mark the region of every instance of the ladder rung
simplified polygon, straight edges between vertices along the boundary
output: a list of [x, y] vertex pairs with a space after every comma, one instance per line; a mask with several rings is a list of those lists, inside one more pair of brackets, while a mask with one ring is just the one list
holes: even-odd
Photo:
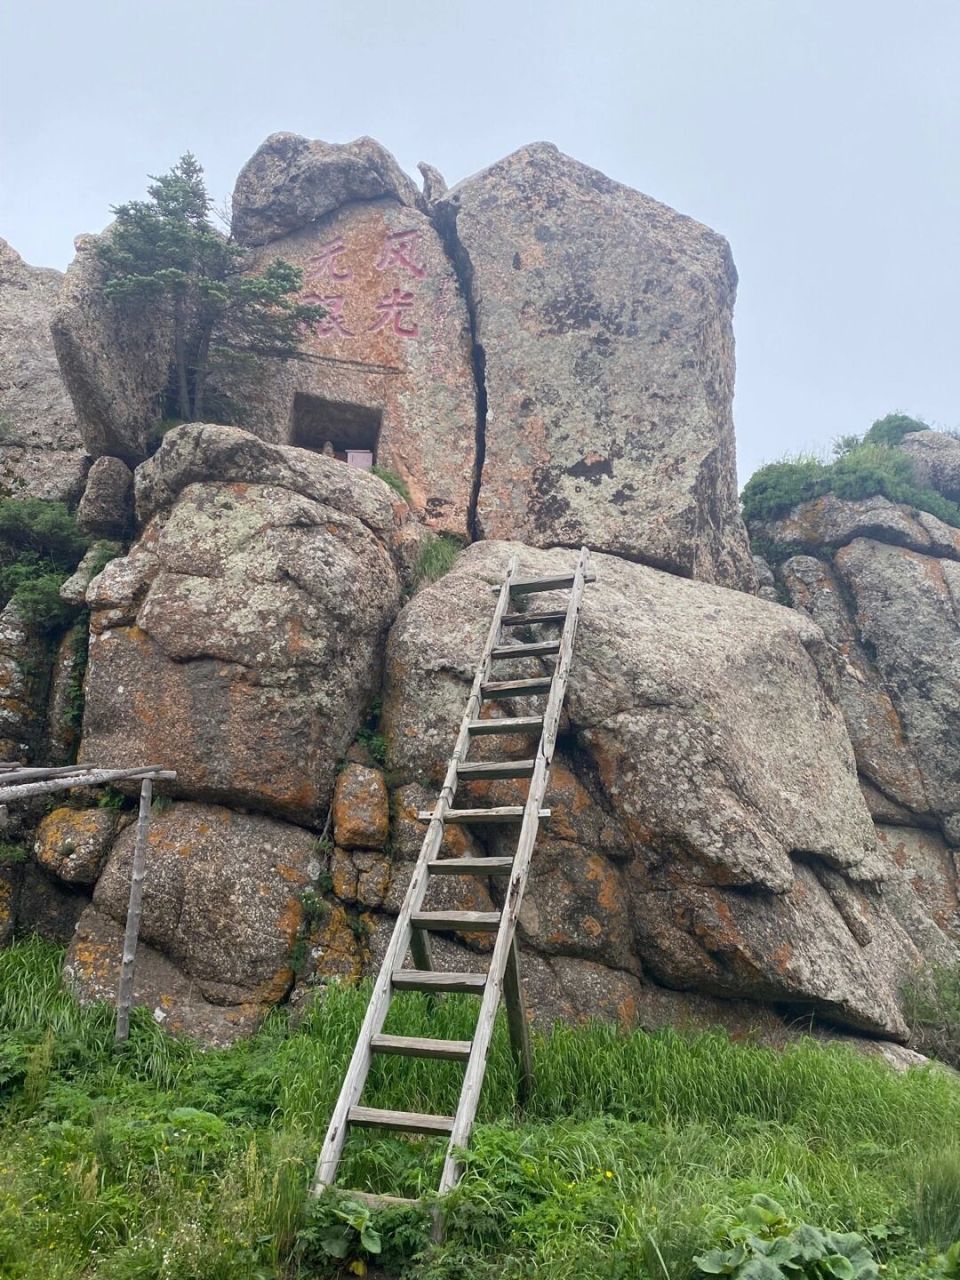
[[[572, 587], [576, 576], [572, 573], [534, 579], [516, 580], [510, 584], [510, 595], [521, 595], [565, 589]], [[595, 571], [587, 570], [584, 575], [584, 583], [596, 581]], [[494, 591], [500, 591], [500, 586], [490, 588]]]
[[372, 1052], [410, 1057], [431, 1058], [456, 1061], [465, 1061], [469, 1058], [472, 1041], [448, 1040], [379, 1034], [372, 1036], [370, 1044]]
[[553, 655], [559, 653], [560, 645], [560, 640], [551, 640], [501, 646], [494, 648], [491, 652], [491, 659], [506, 659], [524, 657], [536, 657]]
[[349, 1110], [348, 1117], [349, 1123], [363, 1127], [381, 1127], [397, 1131], [430, 1134], [448, 1134], [452, 1132], [455, 1117], [386, 1110], [359, 1106], [354, 1106]]
[[[462, 809], [448, 809], [443, 820], [452, 824], [465, 825], [502, 824], [523, 821], [524, 806], [503, 806], [501, 807]], [[427, 822], [433, 819], [433, 811], [419, 811], [417, 816], [420, 821]], [[539, 813], [540, 821], [549, 819], [552, 811], [548, 808], [542, 808]]]
[[484, 719], [471, 721], [469, 725], [469, 732], [474, 735], [484, 735], [541, 732], [543, 725], [543, 717], [537, 716], [512, 718], [504, 717]]
[[510, 857], [459, 857], [432, 861], [427, 863], [428, 872], [435, 874], [460, 875], [500, 875], [509, 874], [512, 869], [514, 859]]
[[441, 972], [412, 969], [394, 970], [391, 976], [392, 986], [398, 990], [412, 990], [431, 993], [441, 992], [481, 993], [486, 985], [486, 973]]
[[510, 696], [521, 696], [549, 692], [552, 684], [552, 676], [527, 679], [484, 683], [481, 688], [481, 693], [484, 698], [494, 698]]
[[511, 626], [532, 625], [554, 623], [562, 623], [566, 621], [567, 613], [563, 610], [554, 612], [506, 613], [501, 620], [501, 626]]
[[497, 911], [491, 912], [456, 911], [422, 911], [411, 914], [411, 924], [416, 928], [436, 931], [495, 932], [499, 929], [501, 913]]
[[489, 762], [483, 761], [461, 763], [457, 769], [458, 777], [464, 781], [521, 778], [529, 778], [534, 774], [535, 762], [532, 758], [527, 760]]

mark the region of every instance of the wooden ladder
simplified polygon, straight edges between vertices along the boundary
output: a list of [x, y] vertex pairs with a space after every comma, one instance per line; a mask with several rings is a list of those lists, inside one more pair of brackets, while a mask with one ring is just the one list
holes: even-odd
[[[550, 814], [543, 806], [574, 646], [584, 584], [596, 576], [588, 569], [589, 551], [583, 547], [574, 573], [529, 580], [517, 579], [517, 555], [509, 562], [445, 778], [433, 811], [419, 814], [429, 825], [367, 1009], [316, 1168], [313, 1194], [333, 1185], [348, 1131], [352, 1125], [450, 1137], [439, 1188], [440, 1195], [454, 1187], [461, 1174], [457, 1153], [466, 1147], [474, 1122], [501, 993], [506, 1003], [511, 1044], [520, 1064], [522, 1088], [530, 1089], [532, 1062], [521, 988], [515, 932], [540, 820]], [[375, 1053], [461, 1061], [467, 1065], [455, 1116], [387, 1111], [358, 1105]], [[473, 1040], [459, 1041], [386, 1035], [381, 1032], [395, 991], [469, 992], [482, 996]], [[509, 887], [501, 910], [493, 912], [423, 910], [423, 903], [431, 878], [436, 875], [509, 876]], [[514, 856], [438, 858], [446, 824], [520, 824]], [[436, 971], [431, 958], [430, 933], [447, 931], [490, 932], [497, 934], [487, 973]], [[527, 798], [521, 807], [451, 808], [460, 781], [502, 778], [529, 779]], [[483, 734], [538, 734], [537, 753], [530, 759], [491, 763], [466, 760], [472, 739]], [[542, 716], [480, 719], [480, 710], [484, 702], [546, 694]], [[493, 680], [495, 662], [549, 656], [557, 658], [552, 675], [506, 680]], [[566, 609], [549, 612], [512, 612], [524, 596], [569, 589]], [[513, 628], [544, 624], [561, 625], [560, 639], [512, 644], [505, 637]], [[402, 967], [409, 948], [415, 968]], [[397, 1198], [362, 1196], [386, 1203]]]

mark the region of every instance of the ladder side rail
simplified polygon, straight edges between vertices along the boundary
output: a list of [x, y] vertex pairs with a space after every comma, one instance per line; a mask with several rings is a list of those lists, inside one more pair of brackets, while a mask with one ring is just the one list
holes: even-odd
[[510, 884], [502, 911], [501, 924], [490, 960], [486, 984], [444, 1166], [439, 1189], [441, 1195], [452, 1189], [460, 1178], [460, 1163], [455, 1153], [466, 1146], [474, 1123], [496, 1016], [539, 825], [539, 813], [546, 790], [573, 652], [586, 574], [588, 548], [582, 547], [569, 601], [553, 683], [544, 714], [544, 727], [526, 803]]
[[316, 1167], [312, 1193], [318, 1195], [334, 1181], [347, 1134], [349, 1113], [359, 1100], [372, 1060], [371, 1038], [381, 1032], [390, 1004], [392, 971], [401, 968], [412, 937], [411, 916], [421, 905], [429, 880], [428, 863], [437, 857], [444, 834], [443, 816], [453, 800], [457, 786], [457, 769], [469, 742], [469, 723], [479, 712], [481, 704], [481, 687], [488, 673], [491, 652], [499, 635], [502, 618], [510, 602], [510, 583], [517, 567], [518, 557], [514, 554], [509, 563], [461, 723], [454, 751], [449, 761], [444, 782], [440, 792], [368, 1005]]

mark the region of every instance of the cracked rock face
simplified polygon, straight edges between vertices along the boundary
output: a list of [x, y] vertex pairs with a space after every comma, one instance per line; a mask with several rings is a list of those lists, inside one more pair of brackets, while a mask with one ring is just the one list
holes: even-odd
[[292, 441], [320, 451], [328, 441], [340, 454], [349, 448], [370, 448], [378, 464], [395, 473], [409, 492], [411, 506], [426, 525], [467, 541], [477, 448], [476, 395], [467, 309], [453, 268], [430, 220], [417, 210], [390, 198], [345, 205], [275, 241], [251, 258], [250, 269], [258, 272], [278, 255], [303, 271], [302, 301], [325, 306], [328, 315], [303, 336], [306, 359], [286, 362], [258, 360], [247, 374], [235, 374], [225, 389], [242, 408], [243, 425], [266, 440]]
[[484, 538], [514, 538], [536, 546], [580, 544], [652, 563], [710, 582], [751, 589], [756, 581], [737, 500], [731, 403], [734, 377], [732, 314], [737, 278], [726, 242], [714, 232], [540, 143], [526, 147], [450, 190], [433, 208], [472, 296], [476, 340], [485, 369], [486, 418], [485, 451], [477, 517]]
[[[844, 1025], [896, 1037], [905, 1034], [897, 991], [920, 955], [883, 897], [884, 860], [880, 858], [838, 704], [824, 670], [822, 632], [800, 616], [775, 605], [605, 556], [596, 556], [597, 581], [586, 592], [560, 747], [557, 818], [544, 829], [523, 926], [528, 945], [542, 952], [604, 964], [639, 983], [729, 999], [745, 998], [815, 1010]], [[481, 649], [491, 598], [487, 584], [498, 581], [511, 551], [519, 550], [523, 575], [572, 568], [572, 554], [486, 542], [467, 549], [448, 576], [412, 599], [393, 627], [388, 651], [385, 713], [392, 770], [432, 781], [444, 765], [461, 713], [472, 656]], [[478, 803], [511, 803], [511, 783], [483, 784]], [[522, 756], [530, 744], [507, 740], [506, 751]], [[502, 713], [534, 711], [515, 704]], [[496, 836], [490, 851], [504, 852]]]
[[[178, 772], [177, 789], [191, 797], [224, 801], [312, 822], [330, 798], [336, 761], [343, 755], [379, 682], [380, 657], [387, 629], [399, 605], [401, 578], [388, 546], [365, 522], [341, 508], [363, 509], [363, 490], [391, 492], [376, 479], [311, 455], [300, 485], [283, 469], [300, 450], [288, 450], [276, 459], [278, 484], [217, 479], [216, 458], [206, 458], [208, 480], [189, 482], [192, 446], [207, 428], [181, 428], [165, 459], [158, 454], [140, 494], [177, 491], [171, 506], [156, 513], [127, 557], [112, 562], [89, 586], [86, 597], [93, 611], [81, 759], [105, 764], [161, 761]], [[325, 473], [332, 473], [326, 502], [316, 495]], [[220, 428], [220, 444], [245, 433]], [[379, 514], [394, 521], [387, 496]], [[247, 442], [234, 438], [234, 462]]]
[[790, 551], [801, 546], [810, 554], [784, 556], [778, 568], [791, 601], [824, 629], [838, 674], [841, 702], [862, 775], [887, 801], [904, 809], [899, 822], [939, 825], [950, 844], [960, 846], [960, 532], [928, 513], [897, 505], [880, 496], [851, 503], [829, 495], [798, 507], [779, 520], [756, 528], [769, 545]]
[[62, 500], [75, 500], [81, 488], [87, 463], [74, 410], [59, 370], [49, 327], [63, 278], [59, 271], [28, 266], [8, 243], [0, 239], [0, 421], [4, 425], [0, 441], [0, 496]]

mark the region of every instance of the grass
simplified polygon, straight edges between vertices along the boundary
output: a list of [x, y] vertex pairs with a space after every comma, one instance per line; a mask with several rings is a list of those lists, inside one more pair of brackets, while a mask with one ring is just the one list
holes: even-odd
[[415, 589], [439, 580], [451, 570], [458, 556], [463, 549], [461, 542], [451, 535], [428, 533], [421, 546], [414, 568], [413, 577]]
[[[446, 1243], [430, 1246], [424, 1218], [406, 1211], [376, 1216], [385, 1272], [438, 1280], [537, 1277], [566, 1280], [687, 1280], [695, 1275], [694, 1257], [721, 1239], [757, 1192], [776, 1198], [792, 1221], [863, 1234], [893, 1277], [947, 1274], [924, 1268], [924, 1254], [947, 1247], [960, 1217], [960, 1155], [953, 1135], [960, 1131], [960, 1087], [946, 1073], [928, 1068], [897, 1076], [879, 1061], [805, 1040], [781, 1053], [714, 1035], [630, 1034], [599, 1024], [535, 1037], [537, 1092], [522, 1117], [515, 1108], [515, 1074], [503, 1025], [498, 1025], [465, 1177], [448, 1201]], [[330, 985], [295, 1027], [283, 1012], [275, 1013], [257, 1036], [229, 1050], [205, 1052], [165, 1035], [142, 1010], [135, 1012], [129, 1044], [116, 1051], [109, 1008], [78, 1009], [60, 983], [61, 952], [34, 939], [0, 953], [0, 1272], [4, 1280], [301, 1280], [335, 1274], [323, 1242], [344, 1228], [331, 1198], [306, 1211], [307, 1180], [365, 1007], [366, 990]], [[443, 1149], [438, 1142], [360, 1133], [348, 1141], [340, 1185], [417, 1195], [436, 1186]], [[365, 1102], [400, 1109], [448, 1112], [454, 1105], [461, 1069], [451, 1064], [378, 1058]], [[395, 1004], [387, 1030], [455, 1038], [469, 1037], [476, 1005], [466, 996], [435, 1002], [411, 993]], [[345, 1258], [359, 1275], [365, 1257], [358, 1243]]]
[[920, 979], [907, 985], [904, 991], [904, 1006], [913, 1035], [911, 1043], [912, 1047], [928, 1056], [934, 1057], [960, 1071], [960, 965], [935, 967], [924, 973]]
[[400, 475], [388, 468], [374, 463], [369, 469], [371, 473], [379, 478], [397, 493], [409, 506], [411, 503], [411, 496], [407, 485]]

